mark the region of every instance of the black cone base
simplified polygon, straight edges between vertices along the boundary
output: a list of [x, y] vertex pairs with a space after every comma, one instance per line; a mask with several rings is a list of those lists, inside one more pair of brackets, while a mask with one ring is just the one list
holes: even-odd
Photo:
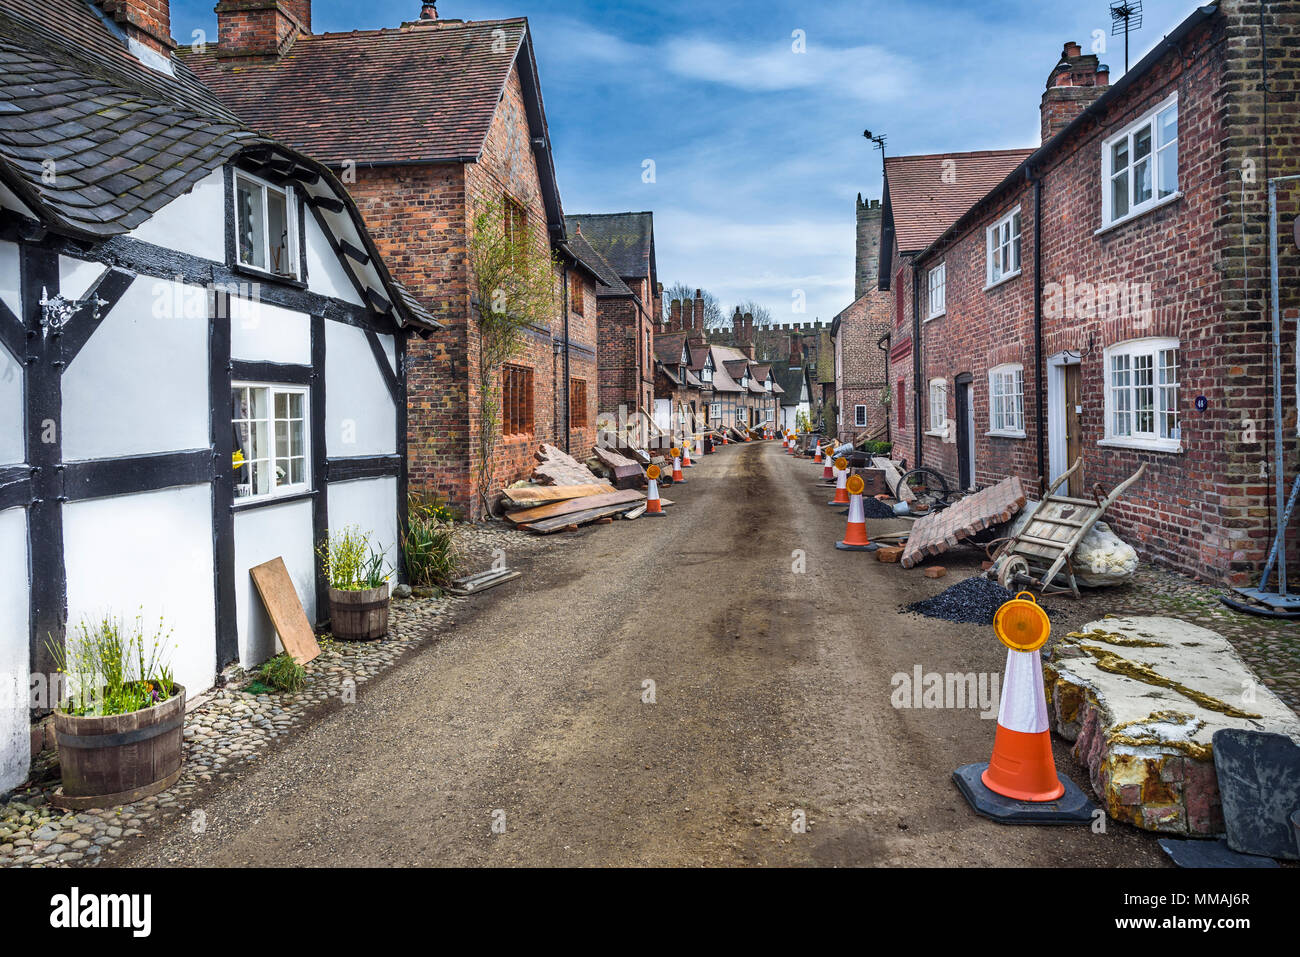
[[847, 551], [868, 552], [873, 552], [878, 551], [879, 546], [873, 543], [866, 546], [847, 545], [843, 542], [838, 542], [835, 547], [839, 550]]
[[1060, 779], [1066, 790], [1061, 798], [1048, 802], [1030, 802], [1011, 799], [992, 791], [982, 782], [981, 775], [989, 766], [987, 762], [960, 767], [953, 774], [953, 781], [977, 814], [999, 823], [1018, 824], [1083, 825], [1092, 823], [1097, 807], [1072, 781], [1064, 777]]

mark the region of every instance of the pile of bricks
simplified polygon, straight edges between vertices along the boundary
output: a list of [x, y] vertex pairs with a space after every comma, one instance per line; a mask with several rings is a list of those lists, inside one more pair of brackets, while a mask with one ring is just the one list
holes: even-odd
[[958, 545], [961, 540], [972, 537], [984, 530], [1007, 522], [1026, 505], [1026, 495], [1019, 478], [1014, 476], [966, 498], [949, 508], [920, 519], [915, 523], [901, 562], [904, 568], [913, 568], [927, 557], [940, 554]]

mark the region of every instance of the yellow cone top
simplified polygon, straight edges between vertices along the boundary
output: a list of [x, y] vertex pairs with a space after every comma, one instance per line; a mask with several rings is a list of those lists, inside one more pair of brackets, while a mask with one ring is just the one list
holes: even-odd
[[674, 446], [670, 451], [671, 456], [674, 458], [678, 457], [680, 454], [680, 450]]
[[843, 456], [835, 460], [834, 464], [835, 468], [842, 471], [848, 468], [848, 462]]
[[1016, 651], [1029, 652], [1037, 650], [1045, 644], [1050, 636], [1051, 626], [1048, 617], [1029, 592], [1021, 592], [1015, 599], [1004, 604], [995, 614], [994, 629], [1000, 641], [1009, 648]]
[[854, 475], [848, 479], [846, 486], [847, 490], [850, 495], [861, 495], [865, 489], [865, 483], [861, 476]]
[[651, 480], [658, 480], [661, 475], [661, 471], [658, 465], [651, 465], [647, 470], [647, 477]]

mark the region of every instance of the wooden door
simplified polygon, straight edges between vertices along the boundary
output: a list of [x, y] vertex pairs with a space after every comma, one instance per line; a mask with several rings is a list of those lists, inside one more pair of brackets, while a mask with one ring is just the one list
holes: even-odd
[[[1083, 447], [1081, 423], [1082, 418], [1081, 377], [1081, 364], [1072, 364], [1064, 367], [1065, 396], [1066, 450], [1065, 468], [1069, 469], [1081, 456]], [[1083, 497], [1084, 487], [1083, 469], [1071, 476], [1068, 485], [1068, 496], [1078, 498]]]

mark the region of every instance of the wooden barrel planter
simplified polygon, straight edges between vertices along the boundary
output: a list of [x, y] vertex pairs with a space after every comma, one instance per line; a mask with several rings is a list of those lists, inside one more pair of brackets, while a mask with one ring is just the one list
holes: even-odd
[[382, 638], [389, 633], [390, 586], [386, 584], [379, 588], [349, 591], [330, 589], [329, 596], [331, 611], [331, 633], [337, 640], [358, 641], [370, 641]]
[[53, 717], [63, 784], [51, 802], [68, 809], [106, 808], [128, 804], [165, 790], [174, 784], [181, 774], [186, 691], [177, 684], [172, 697], [157, 706], [122, 715], [80, 717], [56, 711]]

